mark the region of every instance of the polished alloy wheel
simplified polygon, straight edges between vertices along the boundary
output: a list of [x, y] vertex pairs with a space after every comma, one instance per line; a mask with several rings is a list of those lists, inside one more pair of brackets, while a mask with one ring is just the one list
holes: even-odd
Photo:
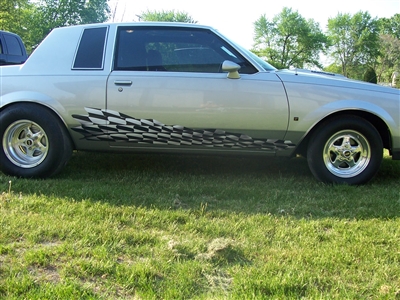
[[356, 176], [364, 171], [369, 164], [371, 159], [371, 148], [367, 139], [360, 133], [354, 130], [344, 130], [334, 134], [334, 135], [330, 137], [325, 145], [323, 152], [323, 157], [325, 165], [332, 174], [341, 178], [348, 178]]
[[5, 131], [3, 137], [3, 148], [6, 155], [13, 164], [22, 168], [32, 168], [38, 165], [46, 158], [49, 147], [48, 139], [45, 132], [37, 123], [27, 120], [18, 120], [10, 125]]

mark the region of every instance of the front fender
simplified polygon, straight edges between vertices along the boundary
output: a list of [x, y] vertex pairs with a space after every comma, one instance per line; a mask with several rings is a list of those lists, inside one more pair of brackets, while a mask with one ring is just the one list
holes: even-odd
[[387, 126], [390, 131], [393, 149], [400, 149], [400, 126], [398, 113], [399, 111], [399, 106], [394, 102], [388, 103], [387, 107], [384, 108], [373, 103], [360, 100], [342, 100], [327, 103], [311, 111], [307, 112], [302, 116], [298, 117], [298, 121], [295, 122], [296, 112], [291, 112], [291, 116], [293, 116], [290, 121], [288, 135], [284, 138], [294, 141], [299, 141], [295, 144], [299, 144], [308, 134], [312, 130], [322, 121], [331, 116], [340, 113], [357, 114], [357, 112], [363, 112], [374, 116], [380, 119]]
[[[349, 111], [349, 112], [356, 111], [361, 111], [369, 113], [374, 115], [381, 119], [388, 127], [392, 132], [397, 130], [399, 130], [399, 125], [398, 114], [396, 121], [396, 116], [392, 113], [396, 111], [395, 110], [390, 113], [386, 110], [376, 104], [364, 101], [356, 100], [344, 100], [332, 102], [322, 106], [315, 110], [310, 112], [306, 115], [304, 117], [303, 121], [312, 124], [311, 128], [315, 126], [320, 120], [324, 119], [330, 115], [340, 112]], [[398, 113], [398, 106], [397, 111]]]

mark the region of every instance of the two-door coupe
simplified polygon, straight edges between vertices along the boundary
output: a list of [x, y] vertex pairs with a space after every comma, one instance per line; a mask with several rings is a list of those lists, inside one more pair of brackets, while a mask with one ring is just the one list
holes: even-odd
[[366, 183], [375, 175], [381, 164], [384, 148], [388, 149], [393, 159], [400, 159], [400, 90], [351, 80], [339, 75], [303, 70], [278, 70], [250, 52], [235, 44], [210, 27], [192, 24], [135, 22], [137, 23], [108, 23], [66, 27], [53, 30], [23, 65], [0, 67], [0, 137], [2, 147], [0, 153], [1, 170], [7, 174], [23, 177], [47, 177], [58, 173], [67, 163], [73, 150], [104, 151], [122, 151], [229, 154], [236, 153], [264, 156], [306, 156], [312, 173], [323, 182], [358, 184]]

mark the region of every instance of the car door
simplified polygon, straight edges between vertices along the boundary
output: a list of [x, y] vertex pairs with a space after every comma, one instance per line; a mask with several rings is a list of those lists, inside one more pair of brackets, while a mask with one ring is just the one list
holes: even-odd
[[[274, 73], [258, 72], [249, 62], [227, 43], [213, 32], [207, 29], [172, 27], [139, 26], [141, 27], [120, 27], [117, 34], [117, 43], [114, 66], [107, 83], [107, 110], [112, 116], [113, 123], [110, 129], [112, 139], [110, 143], [112, 147], [177, 147], [208, 149], [259, 150], [274, 153], [276, 149], [274, 141], [283, 139], [288, 125], [288, 102], [281, 82]], [[221, 69], [222, 62], [228, 60], [241, 66], [240, 79], [230, 79]]]

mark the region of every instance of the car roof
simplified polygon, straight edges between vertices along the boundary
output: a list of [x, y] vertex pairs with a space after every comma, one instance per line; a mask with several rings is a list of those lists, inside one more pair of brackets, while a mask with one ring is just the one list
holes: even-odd
[[108, 22], [106, 23], [96, 23], [79, 25], [75, 25], [57, 28], [55, 29], [65, 29], [70, 27], [74, 27], [91, 28], [108, 26], [113, 27], [127, 26], [138, 27], [144, 26], [167, 27], [175, 27], [194, 28], [198, 28], [215, 30], [216, 29], [210, 26], [202, 25], [195, 23], [172, 22]]

